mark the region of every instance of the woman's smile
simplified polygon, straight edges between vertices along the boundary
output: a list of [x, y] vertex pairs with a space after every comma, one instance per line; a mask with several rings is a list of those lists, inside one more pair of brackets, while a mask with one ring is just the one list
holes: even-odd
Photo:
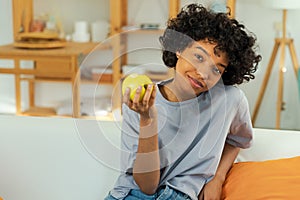
[[188, 77], [190, 84], [191, 82], [192, 87], [197, 88], [205, 88], [206, 86], [206, 84], [200, 81], [199, 81], [196, 79], [188, 75], [187, 77]]

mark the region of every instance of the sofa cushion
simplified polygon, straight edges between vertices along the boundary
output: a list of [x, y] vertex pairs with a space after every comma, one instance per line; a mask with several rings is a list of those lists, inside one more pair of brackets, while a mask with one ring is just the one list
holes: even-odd
[[229, 172], [223, 186], [223, 190], [222, 199], [227, 200], [247, 200], [270, 199], [275, 200], [279, 199], [298, 200], [300, 195], [300, 156], [297, 157], [273, 160], [264, 161], [256, 162], [245, 162], [235, 163]]

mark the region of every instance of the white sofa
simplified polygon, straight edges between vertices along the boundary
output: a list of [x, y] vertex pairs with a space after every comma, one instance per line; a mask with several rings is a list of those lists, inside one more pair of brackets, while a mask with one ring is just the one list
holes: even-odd
[[[1, 126], [0, 137], [0, 197], [6, 200], [102, 200], [114, 183], [118, 174], [119, 153], [118, 149], [120, 134], [120, 122], [114, 122], [64, 118], [47, 118], [11, 116], [0, 115], [0, 122]], [[263, 160], [300, 155], [300, 146], [297, 144], [300, 139], [300, 132], [290, 131], [255, 129], [255, 138], [252, 149], [246, 150], [242, 150], [236, 161], [259, 160]]]
[[[112, 155], [102, 143], [100, 131], [110, 134], [109, 143], [114, 140], [118, 141], [118, 134], [119, 130], [115, 123], [109, 122], [101, 122], [100, 126], [101, 130], [98, 129], [98, 123], [92, 120], [76, 120], [69, 118], [47, 118], [4, 116], [0, 116], [1, 131], [0, 132], [0, 196], [5, 200], [102, 200], [114, 183], [117, 176], [118, 172], [105, 163], [113, 161], [118, 162], [118, 155]], [[97, 150], [99, 154], [104, 153], [104, 163], [97, 157]], [[86, 137], [91, 139], [87, 142]], [[95, 149], [95, 153], [91, 152]]]

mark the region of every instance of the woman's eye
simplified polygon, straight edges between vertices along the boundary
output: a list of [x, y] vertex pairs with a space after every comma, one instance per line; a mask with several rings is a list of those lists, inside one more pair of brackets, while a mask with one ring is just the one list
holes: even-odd
[[213, 68], [213, 72], [217, 74], [221, 74], [221, 72], [215, 65]]
[[203, 62], [204, 59], [202, 55], [196, 54], [195, 55], [195, 56], [197, 59], [198, 60], [202, 62]]

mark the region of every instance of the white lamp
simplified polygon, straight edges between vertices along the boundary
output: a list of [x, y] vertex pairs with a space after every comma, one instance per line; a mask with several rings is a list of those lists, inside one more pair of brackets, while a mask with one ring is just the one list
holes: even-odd
[[282, 38], [275, 38], [275, 42], [274, 47], [272, 53], [261, 88], [258, 97], [254, 110], [253, 114], [252, 119], [253, 124], [255, 124], [256, 119], [268, 82], [272, 69], [276, 56], [279, 46], [281, 51], [279, 65], [279, 72], [278, 91], [276, 111], [276, 128], [279, 129], [280, 127], [280, 123], [281, 111], [284, 110], [283, 95], [283, 89], [284, 73], [286, 69], [284, 68], [285, 56], [285, 49], [287, 45], [289, 48], [296, 77], [297, 77], [298, 70], [299, 66], [295, 51], [294, 43], [292, 38], [286, 38], [286, 22], [287, 10], [292, 9], [300, 9], [300, 0], [262, 0], [262, 5], [275, 9], [280, 9], [283, 11], [282, 28]]

